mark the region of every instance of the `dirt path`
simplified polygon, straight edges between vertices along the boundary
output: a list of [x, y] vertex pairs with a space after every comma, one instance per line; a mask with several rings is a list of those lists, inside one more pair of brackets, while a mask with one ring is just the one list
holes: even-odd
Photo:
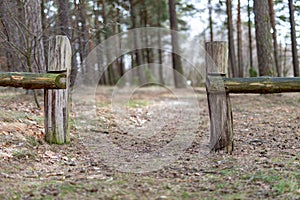
[[197, 199], [300, 199], [300, 94], [268, 95], [231, 95], [233, 109], [235, 140], [235, 150], [232, 156], [222, 153], [207, 153], [207, 138], [209, 131], [209, 123], [206, 98], [203, 89], [198, 89], [195, 96], [192, 91], [177, 90], [172, 92], [164, 89], [144, 88], [137, 91], [132, 95], [124, 90], [113, 97], [113, 107], [111, 103], [113, 88], [98, 88], [95, 105], [96, 115], [95, 121], [84, 122], [89, 126], [81, 126], [77, 123], [72, 132], [72, 143], [68, 145], [47, 145], [42, 138], [43, 111], [36, 109], [30, 96], [6, 92], [1, 93], [0, 110], [0, 199], [38, 199], [42, 198], [57, 199]]

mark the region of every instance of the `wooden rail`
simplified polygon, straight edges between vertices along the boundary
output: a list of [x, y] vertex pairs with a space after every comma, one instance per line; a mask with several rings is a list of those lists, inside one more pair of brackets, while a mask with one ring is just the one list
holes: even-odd
[[38, 73], [16, 72], [0, 72], [0, 86], [5, 87], [21, 87], [25, 89], [66, 89], [66, 74], [64, 73]]
[[264, 94], [271, 93], [294, 92], [300, 92], [300, 77], [292, 77], [288, 78], [284, 77], [262, 77], [240, 78], [226, 78], [224, 73], [208, 73], [208, 77], [210, 81], [209, 87], [209, 91], [214, 92], [221, 91], [229, 93], [255, 93]]
[[224, 42], [210, 42], [206, 44], [206, 72], [207, 70], [206, 79], [206, 88], [208, 101], [210, 121], [210, 144], [211, 150], [216, 151], [224, 149], [230, 154], [233, 150], [233, 122], [230, 98], [229, 93], [258, 93], [263, 94], [270, 93], [293, 92], [300, 92], [300, 77], [283, 78], [281, 77], [266, 77], [244, 78], [226, 78], [227, 70], [227, 44]]
[[36, 73], [14, 72], [0, 72], [0, 86], [9, 87], [21, 87], [27, 89], [44, 89], [44, 100], [45, 122], [45, 140], [49, 143], [62, 144], [71, 142], [70, 141], [69, 104], [70, 90], [69, 91], [71, 67], [71, 47], [69, 39], [65, 36], [57, 36], [50, 39], [48, 55], [48, 66], [47, 73]]

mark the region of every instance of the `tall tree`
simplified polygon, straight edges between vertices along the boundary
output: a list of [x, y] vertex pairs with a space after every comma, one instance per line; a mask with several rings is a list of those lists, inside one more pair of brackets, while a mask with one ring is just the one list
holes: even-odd
[[275, 21], [274, 4], [273, 0], [268, 0], [269, 2], [269, 8], [270, 18], [271, 26], [273, 30], [272, 36], [273, 38], [274, 57], [275, 64], [277, 75], [277, 76], [281, 76], [281, 71], [278, 59], [278, 51], [277, 34], [276, 25]]
[[[58, 16], [59, 22], [58, 20], [59, 30], [59, 34], [64, 35], [65, 35], [72, 41], [72, 27], [70, 19], [71, 19], [70, 15], [69, 6], [69, 1], [67, 0], [58, 0]], [[71, 70], [71, 85], [73, 85], [74, 84], [77, 73], [76, 58], [76, 57], [74, 54], [72, 57], [72, 66], [73, 66]], [[74, 43], [72, 42], [72, 48], [75, 49]]]
[[208, 4], [209, 14], [209, 22], [210, 36], [210, 41], [212, 42], [214, 37], [213, 36], [213, 27], [212, 12], [212, 5], [211, 0], [208, 0]]
[[[83, 65], [83, 62], [86, 57], [87, 57], [88, 53], [87, 45], [88, 43], [88, 26], [89, 26], [87, 18], [87, 2], [83, 0], [79, 0], [78, 4], [77, 5], [78, 13], [79, 11], [77, 18], [78, 16], [78, 23], [77, 25], [80, 33], [79, 36], [79, 46], [80, 52], [79, 50], [81, 64]], [[85, 66], [82, 66], [84, 71], [86, 70]]]
[[274, 71], [273, 69], [274, 63], [273, 51], [271, 50], [273, 49], [272, 44], [272, 35], [270, 31], [271, 29], [270, 20], [269, 9], [268, 0], [255, 0], [254, 3], [255, 22], [256, 38], [258, 60], [259, 70], [259, 75], [262, 76], [272, 76]]
[[[96, 0], [93, 7], [93, 13], [95, 17], [94, 22], [94, 27], [96, 31], [95, 34], [95, 42], [97, 45], [101, 43], [102, 41], [102, 35], [101, 33], [102, 27], [100, 24], [100, 20], [99, 20], [101, 15], [100, 10], [102, 4], [101, 0]], [[98, 73], [102, 75], [99, 81], [99, 83], [103, 85], [108, 84], [107, 81], [107, 74], [104, 70], [102, 64], [103, 60], [103, 56], [101, 51], [97, 47], [97, 55], [99, 62], [98, 69]]]
[[[140, 67], [143, 63], [143, 61], [142, 50], [140, 49], [141, 43], [141, 36], [138, 31], [134, 31], [135, 40], [134, 43], [136, 51], [135, 50], [136, 61], [138, 68], [138, 72], [140, 85], [146, 83], [147, 80], [146, 79], [145, 71]], [[139, 20], [137, 18], [137, 13], [139, 13], [135, 10], [138, 8], [134, 5], [134, 1], [133, 0], [129, 0], [130, 4], [130, 8], [132, 25], [132, 29], [134, 29], [138, 27], [137, 24]]]
[[69, 1], [67, 0], [58, 0], [58, 8], [59, 24], [60, 34], [68, 36], [69, 39], [71, 39], [72, 34], [72, 30], [71, 26], [69, 10]]
[[24, 27], [24, 12], [23, 5], [18, 1], [2, 0], [0, 3], [0, 20], [2, 27], [0, 34], [1, 46], [5, 52], [6, 60], [7, 70], [12, 71], [23, 71], [25, 66], [27, 66], [27, 63], [23, 61], [25, 60], [23, 56], [27, 55], [25, 51], [25, 44], [23, 39], [25, 34], [21, 27]]
[[243, 49], [242, 34], [241, 17], [241, 5], [240, 0], [238, 0], [238, 9], [237, 26], [237, 31], [238, 53], [238, 63], [239, 73], [239, 77], [243, 77], [244, 66], [243, 65]]
[[290, 17], [291, 35], [292, 47], [293, 63], [293, 67], [294, 75], [295, 77], [299, 76], [299, 64], [297, 52], [297, 45], [296, 32], [295, 28], [294, 11], [294, 7], [293, 0], [289, 0], [289, 9]]
[[27, 0], [24, 2], [25, 18], [25, 22], [27, 29], [27, 50], [28, 54], [27, 58], [27, 62], [29, 69], [29, 71], [36, 72], [44, 72], [46, 69], [44, 51], [44, 46], [42, 37], [43, 33], [42, 27], [41, 6], [41, 1], [39, 0]]
[[232, 75], [234, 77], [238, 77], [238, 71], [236, 63], [235, 48], [233, 32], [234, 27], [233, 29], [232, 14], [232, 1], [230, 0], [226, 0], [226, 4], [227, 20], [228, 32], [229, 50], [229, 57]]
[[176, 88], [180, 88], [184, 86], [182, 82], [182, 77], [181, 79], [180, 75], [183, 74], [183, 70], [180, 57], [177, 53], [179, 52], [178, 36], [176, 31], [178, 30], [177, 20], [176, 7], [175, 0], [169, 0], [169, 10], [170, 24], [170, 28], [172, 31], [171, 37], [172, 43], [172, 60], [174, 72], [174, 80], [175, 86]]
[[252, 25], [251, 18], [251, 13], [250, 0], [248, 0], [247, 8], [248, 20], [248, 36], [249, 50], [250, 64], [250, 68], [249, 73], [250, 71], [250, 76], [251, 76], [255, 75], [252, 73], [254, 72], [253, 65], [253, 57], [252, 40], [252, 30], [251, 23]]
[[[162, 62], [163, 64], [162, 48], [161, 35], [160, 31], [157, 31], [158, 43], [158, 63], [162, 65], [159, 66], [159, 82], [164, 85], [165, 81], [164, 83], [163, 70]], [[158, 6], [156, 23], [157, 27], [161, 27], [161, 21], [163, 14], [164, 8], [166, 7], [164, 3], [164, 1], [158, 0]]]
[[[108, 24], [108, 20], [107, 9], [106, 0], [102, 0], [101, 2], [102, 8], [102, 16], [104, 27], [104, 39], [106, 40], [110, 37], [111, 33], [111, 28]], [[114, 77], [113, 70], [113, 66], [112, 64], [108, 66], [107, 70], [108, 71], [104, 73], [107, 73], [107, 84], [112, 85], [114, 84]], [[107, 60], [111, 61], [111, 54], [110, 52], [111, 50], [109, 46], [107, 49], [106, 47], [106, 56]]]

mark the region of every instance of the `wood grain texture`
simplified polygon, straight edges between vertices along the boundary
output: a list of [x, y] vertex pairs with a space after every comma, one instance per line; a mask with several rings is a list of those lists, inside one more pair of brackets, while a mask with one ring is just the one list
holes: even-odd
[[45, 90], [45, 138], [48, 143], [62, 144], [70, 142], [70, 135], [69, 112], [69, 99], [70, 83], [71, 61], [71, 48], [69, 40], [66, 36], [56, 36], [50, 40], [49, 48], [48, 63], [48, 67], [47, 71], [66, 71], [66, 90]]
[[[207, 73], [206, 82], [207, 95], [209, 108], [210, 122], [210, 147], [212, 151], [216, 151], [224, 149], [230, 154], [233, 150], [233, 126], [231, 106], [230, 101], [229, 94], [225, 90], [223, 82], [223, 78], [227, 72], [227, 46], [226, 42], [207, 42], [206, 45], [206, 69]], [[214, 90], [211, 89], [214, 84], [217, 88]]]

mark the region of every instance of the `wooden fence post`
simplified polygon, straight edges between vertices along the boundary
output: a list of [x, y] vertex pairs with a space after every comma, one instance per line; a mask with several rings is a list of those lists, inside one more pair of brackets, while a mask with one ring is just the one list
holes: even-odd
[[233, 150], [233, 127], [232, 114], [229, 95], [226, 91], [224, 85], [223, 77], [225, 77], [227, 72], [228, 50], [226, 42], [208, 42], [205, 47], [206, 49], [206, 86], [208, 102], [209, 109], [210, 123], [210, 147], [212, 151], [216, 151], [224, 149], [230, 154]]
[[48, 56], [48, 65], [47, 72], [59, 73], [63, 72], [66, 73], [66, 89], [45, 89], [45, 138], [48, 143], [62, 144], [70, 142], [70, 135], [69, 112], [69, 101], [70, 83], [71, 61], [71, 48], [69, 40], [66, 36], [56, 36], [50, 40]]

